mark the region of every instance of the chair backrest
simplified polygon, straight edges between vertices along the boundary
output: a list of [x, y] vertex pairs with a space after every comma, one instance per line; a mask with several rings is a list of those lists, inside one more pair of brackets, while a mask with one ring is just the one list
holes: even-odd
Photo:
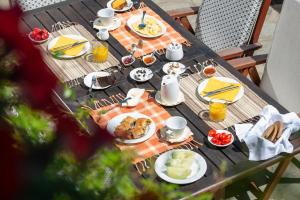
[[64, 1], [66, 0], [11, 0], [18, 3], [24, 12], [25, 11], [32, 10], [38, 8], [53, 4]]
[[[200, 6], [196, 22], [196, 28], [195, 33], [196, 37], [202, 41], [212, 49], [216, 51], [228, 48], [234, 47], [238, 47], [249, 42], [251, 36], [254, 29], [263, 4], [268, 3], [265, 10], [267, 10], [271, 1], [269, 0], [204, 0], [201, 6]], [[265, 12], [262, 20], [264, 21], [265, 17]]]
[[263, 90], [275, 99], [289, 110], [296, 112], [300, 112], [300, 0], [285, 0], [281, 11], [280, 18], [276, 28], [272, 45], [260, 86]]

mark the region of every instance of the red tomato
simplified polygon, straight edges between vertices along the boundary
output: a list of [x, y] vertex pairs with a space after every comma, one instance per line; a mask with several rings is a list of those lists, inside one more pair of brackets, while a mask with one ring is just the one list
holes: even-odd
[[44, 28], [40, 30], [44, 33], [47, 33], [48, 31]]
[[42, 39], [44, 40], [48, 38], [48, 35], [45, 33], [42, 34]]
[[229, 144], [231, 140], [227, 139], [223, 140], [222, 143], [223, 145], [228, 144]]
[[218, 139], [214, 138], [213, 139], [212, 137], [211, 142], [215, 144], [219, 144], [220, 141]]
[[40, 41], [38, 40], [42, 40], [42, 39], [41, 35], [36, 35], [34, 39]]
[[209, 134], [208, 132], [209, 137], [214, 137], [218, 134], [217, 133], [215, 129], [213, 129], [209, 131]]

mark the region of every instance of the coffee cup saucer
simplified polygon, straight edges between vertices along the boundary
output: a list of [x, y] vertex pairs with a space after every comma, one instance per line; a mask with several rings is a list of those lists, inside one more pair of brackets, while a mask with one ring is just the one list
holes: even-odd
[[188, 126], [186, 126], [186, 127], [182, 134], [177, 138], [168, 138], [166, 134], [167, 128], [165, 127], [161, 128], [160, 131], [160, 135], [161, 139], [170, 143], [177, 143], [182, 142], [189, 138], [189, 137], [193, 135], [193, 134]]
[[175, 103], [171, 103], [165, 102], [161, 99], [161, 91], [157, 91], [156, 95], [155, 93], [155, 98], [156, 102], [164, 106], [175, 106], [180, 104], [185, 101], [185, 98], [183, 93], [181, 90], [179, 93], [178, 99]]
[[97, 18], [93, 23], [93, 28], [98, 30], [104, 28], [108, 29], [108, 31], [111, 31], [116, 29], [120, 27], [121, 25], [121, 20], [117, 17], [113, 17], [113, 23], [109, 25], [106, 25], [106, 26], [102, 24], [100, 18]]

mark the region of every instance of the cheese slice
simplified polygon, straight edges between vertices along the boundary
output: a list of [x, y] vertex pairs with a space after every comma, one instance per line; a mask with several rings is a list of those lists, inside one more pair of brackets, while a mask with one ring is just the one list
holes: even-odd
[[[66, 45], [73, 44], [76, 42], [78, 42], [79, 41], [65, 36], [60, 36], [56, 43], [55, 44], [50, 50], [51, 51], [56, 48]], [[78, 45], [72, 48], [65, 50], [64, 51], [64, 55], [73, 56], [78, 56], [80, 53], [84, 48], [85, 47], [85, 43]]]
[[201, 93], [201, 96], [203, 96], [208, 92], [214, 91], [215, 90], [220, 89], [224, 87], [232, 85], [236, 86], [240, 86], [238, 88], [228, 91], [220, 93], [215, 95], [209, 96], [209, 98], [223, 100], [231, 102], [235, 99], [240, 90], [241, 83], [231, 83], [219, 80], [213, 77], [214, 78], [210, 78], [204, 89]]

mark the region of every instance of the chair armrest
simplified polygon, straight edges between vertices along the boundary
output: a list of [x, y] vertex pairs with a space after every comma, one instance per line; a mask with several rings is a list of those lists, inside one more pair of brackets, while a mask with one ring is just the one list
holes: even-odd
[[243, 56], [243, 55], [255, 50], [260, 49], [262, 46], [263, 45], [259, 43], [255, 43], [253, 44], [243, 45], [239, 47], [230, 48], [222, 50], [216, 53], [223, 58], [223, 59], [228, 60], [235, 58], [237, 58]]
[[187, 8], [183, 8], [171, 10], [167, 11], [168, 14], [173, 18], [179, 18], [188, 16], [197, 14], [198, 12], [199, 7], [189, 7]]
[[261, 54], [263, 55], [258, 55], [246, 57], [238, 58], [227, 61], [236, 69], [239, 70], [243, 70], [248, 68], [253, 67], [260, 64], [266, 63], [267, 58], [267, 54]]

